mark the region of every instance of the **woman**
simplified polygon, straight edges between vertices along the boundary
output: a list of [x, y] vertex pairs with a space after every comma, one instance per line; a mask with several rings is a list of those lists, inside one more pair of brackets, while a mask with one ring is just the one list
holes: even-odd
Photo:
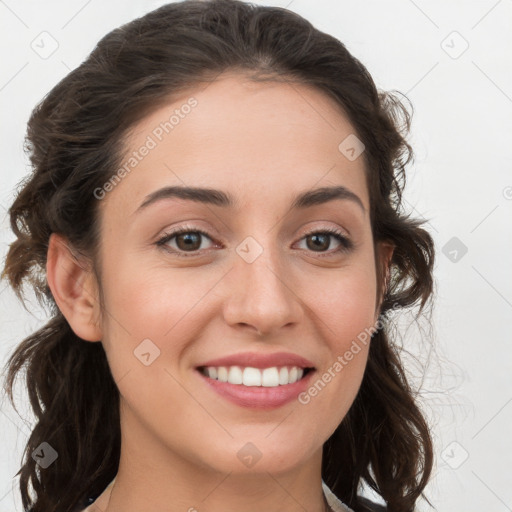
[[[177, 2], [166, 5], [105, 35], [88, 58], [54, 88], [30, 116], [27, 135], [34, 173], [24, 184], [9, 212], [16, 239], [10, 246], [3, 272], [20, 297], [24, 279], [52, 306], [52, 321], [21, 343], [9, 361], [7, 387], [11, 393], [15, 377], [26, 364], [28, 393], [38, 420], [27, 445], [27, 456], [19, 473], [23, 507], [34, 512], [81, 511], [201, 510], [282, 511], [367, 510], [412, 511], [428, 481], [432, 466], [432, 445], [427, 423], [417, 405], [387, 329], [387, 315], [398, 308], [425, 306], [432, 294], [433, 241], [418, 221], [401, 215], [401, 193], [412, 152], [404, 137], [409, 125], [409, 114], [393, 94], [378, 92], [366, 68], [338, 41], [290, 11], [227, 0]], [[362, 482], [374, 489], [386, 503], [386, 509], [358, 495]]]

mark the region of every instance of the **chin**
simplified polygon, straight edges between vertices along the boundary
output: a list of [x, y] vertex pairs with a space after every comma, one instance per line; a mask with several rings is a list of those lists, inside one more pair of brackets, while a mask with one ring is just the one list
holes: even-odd
[[233, 440], [220, 446], [212, 453], [208, 460], [210, 467], [220, 472], [241, 475], [273, 473], [272, 474], [285, 473], [306, 462], [307, 457], [304, 443], [300, 443], [282, 439], [269, 441], [263, 437], [258, 438], [254, 437], [254, 441], [250, 441], [250, 437], [246, 435], [245, 440]]

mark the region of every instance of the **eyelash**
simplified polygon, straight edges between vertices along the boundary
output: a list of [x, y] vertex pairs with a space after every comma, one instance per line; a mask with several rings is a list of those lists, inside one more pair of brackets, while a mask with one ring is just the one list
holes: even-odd
[[[193, 257], [198, 255], [198, 250], [187, 253], [166, 247], [167, 242], [181, 234], [188, 233], [198, 233], [208, 238], [213, 241], [210, 235], [201, 229], [185, 226], [162, 236], [155, 244], [167, 251], [180, 257]], [[330, 256], [337, 253], [347, 253], [354, 249], [354, 245], [352, 241], [345, 236], [342, 232], [334, 228], [328, 228], [320, 230], [312, 231], [304, 235], [300, 240], [316, 234], [330, 235], [337, 239], [340, 243], [340, 247], [333, 251], [325, 253], [317, 253], [321, 257]]]

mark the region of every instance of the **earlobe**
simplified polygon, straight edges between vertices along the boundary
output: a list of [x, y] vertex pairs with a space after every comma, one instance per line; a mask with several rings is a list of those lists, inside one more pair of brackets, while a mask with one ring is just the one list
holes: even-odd
[[58, 307], [77, 336], [87, 341], [100, 341], [103, 336], [99, 325], [100, 307], [96, 278], [91, 268], [84, 259], [76, 255], [68, 241], [59, 234], [51, 233], [49, 241], [46, 269], [48, 284]]

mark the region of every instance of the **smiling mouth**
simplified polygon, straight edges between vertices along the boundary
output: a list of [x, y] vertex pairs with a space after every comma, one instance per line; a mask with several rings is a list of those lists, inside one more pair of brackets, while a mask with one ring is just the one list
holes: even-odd
[[261, 368], [234, 366], [221, 366], [217, 367], [211, 366], [203, 366], [197, 368], [201, 374], [211, 379], [236, 385], [241, 385], [249, 387], [278, 387], [292, 384], [302, 379], [309, 373], [315, 368], [304, 368], [296, 366], [277, 366], [259, 369]]

